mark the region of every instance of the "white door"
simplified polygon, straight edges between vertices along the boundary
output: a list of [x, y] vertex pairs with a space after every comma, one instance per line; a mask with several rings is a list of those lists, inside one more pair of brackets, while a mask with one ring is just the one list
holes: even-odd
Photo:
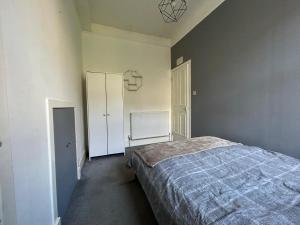
[[107, 113], [108, 135], [108, 154], [124, 153], [124, 144], [123, 121], [123, 74], [107, 74], [106, 77], [107, 101]]
[[6, 94], [6, 82], [5, 78], [2, 54], [3, 52], [1, 46], [1, 35], [0, 37], [0, 220], [0, 224], [7, 224], [12, 225], [16, 224], [15, 201], [14, 192], [14, 182], [13, 169], [12, 154], [10, 146], [9, 134], [8, 117], [7, 103]]
[[106, 116], [107, 112], [106, 111], [106, 87], [105, 83], [106, 77], [104, 73], [87, 73], [87, 81], [88, 117], [88, 122], [89, 144], [89, 156], [91, 157], [107, 155], [107, 127]]
[[183, 139], [190, 138], [190, 95], [191, 97], [190, 88], [190, 60], [172, 70], [172, 91], [171, 89], [172, 94], [171, 99], [172, 97], [172, 134], [173, 140], [179, 140]]

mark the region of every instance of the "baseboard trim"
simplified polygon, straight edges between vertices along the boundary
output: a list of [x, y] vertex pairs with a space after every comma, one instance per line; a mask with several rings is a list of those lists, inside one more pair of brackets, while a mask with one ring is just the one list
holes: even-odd
[[81, 178], [81, 172], [86, 160], [86, 156], [85, 151], [84, 153], [81, 160], [80, 161], [79, 165], [77, 169], [79, 170], [77, 172], [78, 176], [78, 180], [82, 179]]
[[54, 225], [61, 225], [61, 218], [59, 216], [56, 220]]

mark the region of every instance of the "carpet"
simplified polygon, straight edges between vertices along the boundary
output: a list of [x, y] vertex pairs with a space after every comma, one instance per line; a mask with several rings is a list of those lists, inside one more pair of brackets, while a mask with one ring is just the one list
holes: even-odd
[[146, 197], [133, 171], [126, 166], [127, 160], [123, 155], [113, 155], [115, 156], [100, 157], [86, 162], [82, 171], [82, 178], [75, 187], [69, 206], [62, 220], [62, 225], [159, 225], [156, 221]]

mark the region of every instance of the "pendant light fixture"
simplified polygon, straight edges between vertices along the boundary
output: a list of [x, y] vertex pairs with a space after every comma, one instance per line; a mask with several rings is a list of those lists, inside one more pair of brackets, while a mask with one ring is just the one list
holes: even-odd
[[178, 22], [181, 17], [187, 9], [187, 5], [186, 0], [162, 0], [158, 6], [163, 18], [166, 23], [174, 22]]

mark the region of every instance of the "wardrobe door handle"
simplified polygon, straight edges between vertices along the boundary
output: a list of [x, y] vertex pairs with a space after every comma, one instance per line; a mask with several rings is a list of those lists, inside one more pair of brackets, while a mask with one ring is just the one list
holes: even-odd
[[106, 114], [103, 114], [103, 117], [106, 117]]
[[110, 116], [110, 114], [107, 114], [107, 116]]

